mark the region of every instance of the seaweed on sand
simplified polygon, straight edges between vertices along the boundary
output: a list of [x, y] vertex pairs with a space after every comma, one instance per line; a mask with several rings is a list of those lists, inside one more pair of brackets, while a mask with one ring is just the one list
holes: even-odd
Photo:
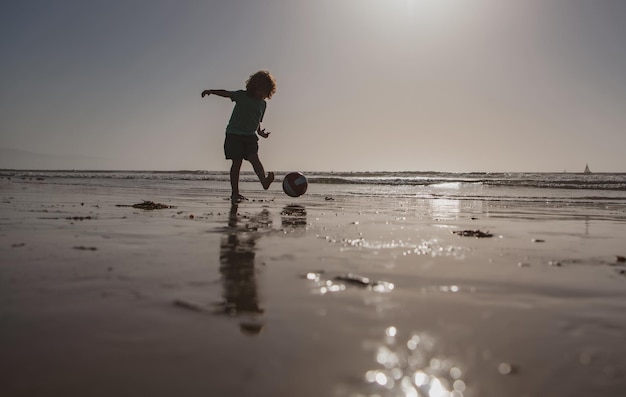
[[469, 237], [484, 238], [493, 237], [493, 234], [489, 233], [490, 232], [485, 232], [478, 230], [462, 230], [458, 231], [453, 231], [454, 234], [465, 237]]
[[120, 207], [130, 207], [138, 209], [149, 210], [167, 209], [171, 208], [175, 208], [175, 207], [160, 203], [156, 203], [152, 201], [148, 201], [144, 200], [142, 203], [138, 203], [133, 205], [128, 205], [118, 204], [115, 206]]

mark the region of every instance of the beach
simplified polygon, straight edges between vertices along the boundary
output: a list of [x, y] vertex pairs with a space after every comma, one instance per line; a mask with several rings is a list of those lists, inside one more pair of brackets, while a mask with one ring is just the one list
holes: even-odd
[[[606, 189], [586, 185], [578, 187], [490, 184], [488, 176], [410, 183], [407, 176], [385, 176], [385, 183], [357, 181], [378, 179], [380, 175], [350, 176], [329, 185], [326, 175], [311, 178], [308, 192], [296, 199], [283, 194], [279, 180], [266, 191], [248, 175], [240, 187], [249, 200], [232, 207], [226, 174], [204, 180], [178, 176], [73, 175], [6, 171], [0, 178], [0, 385], [2, 396], [486, 396], [581, 396], [622, 395], [626, 394], [626, 245], [626, 198], [624, 188]], [[153, 210], [132, 207], [147, 200], [164, 205]]]

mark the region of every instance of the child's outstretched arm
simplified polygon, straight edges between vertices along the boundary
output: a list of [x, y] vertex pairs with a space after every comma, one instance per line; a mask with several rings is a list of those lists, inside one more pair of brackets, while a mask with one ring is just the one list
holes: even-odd
[[211, 95], [211, 94], [227, 98], [231, 98], [231, 91], [223, 90], [204, 90], [201, 95], [202, 97]]

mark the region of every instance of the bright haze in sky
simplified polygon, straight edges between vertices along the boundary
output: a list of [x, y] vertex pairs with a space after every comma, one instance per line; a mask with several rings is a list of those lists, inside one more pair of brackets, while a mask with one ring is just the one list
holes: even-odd
[[267, 140], [260, 138], [260, 156], [268, 170], [511, 171], [581, 172], [587, 162], [593, 171], [626, 172], [626, 0], [336, 0], [120, 1], [5, 1], [0, 7], [0, 147], [7, 156], [49, 156], [66, 168], [86, 169], [195, 170], [227, 170], [230, 164], [223, 157], [224, 131], [234, 104], [216, 96], [200, 98], [203, 89], [242, 89], [249, 75], [264, 68], [277, 78], [278, 92], [269, 102], [263, 126], [273, 133]]

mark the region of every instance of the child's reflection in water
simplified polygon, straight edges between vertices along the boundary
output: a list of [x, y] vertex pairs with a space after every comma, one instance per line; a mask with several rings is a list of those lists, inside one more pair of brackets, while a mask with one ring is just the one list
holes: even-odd
[[[223, 302], [220, 306], [223, 313], [234, 316], [239, 315], [251, 315], [253, 320], [240, 323], [241, 331], [247, 334], [258, 334], [263, 327], [258, 315], [265, 313], [260, 304], [255, 267], [256, 242], [262, 236], [263, 232], [271, 230], [271, 221], [270, 212], [266, 209], [253, 216], [249, 217], [238, 214], [238, 205], [232, 205], [230, 209], [228, 227], [225, 231], [220, 243], [220, 271], [223, 290]], [[304, 206], [290, 205], [283, 208], [281, 214], [283, 230], [306, 229], [306, 210]]]
[[[233, 204], [230, 210], [228, 227], [221, 239], [220, 246], [220, 272], [222, 279], [224, 301], [223, 306], [224, 313], [231, 315], [248, 314], [262, 314], [265, 310], [260, 307], [255, 267], [255, 248], [256, 242], [260, 235], [257, 230], [270, 227], [269, 211], [265, 210], [249, 219], [249, 223], [241, 225], [240, 215], [237, 214], [238, 206]], [[257, 333], [261, 331], [263, 325], [252, 321], [252, 323], [241, 323], [241, 331], [247, 333]]]

